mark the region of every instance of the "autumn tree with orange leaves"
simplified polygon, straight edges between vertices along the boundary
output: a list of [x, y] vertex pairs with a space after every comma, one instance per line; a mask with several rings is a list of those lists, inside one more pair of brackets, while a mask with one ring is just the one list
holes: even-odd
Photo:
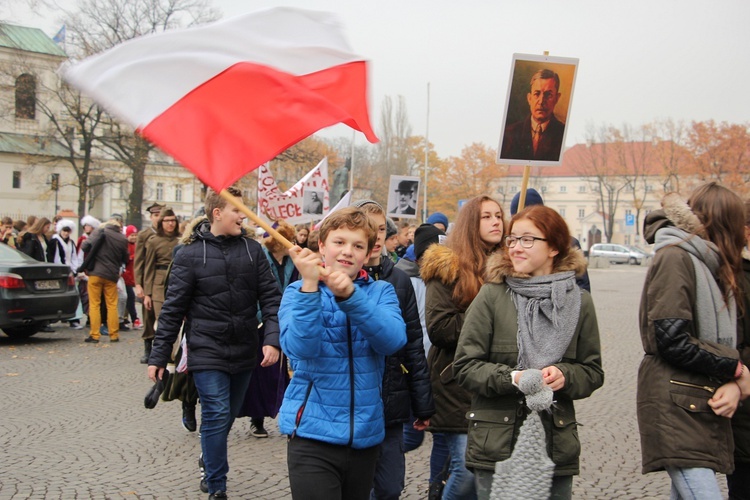
[[693, 122], [688, 132], [685, 146], [691, 158], [689, 175], [694, 176], [701, 181], [716, 181], [730, 187], [741, 195], [746, 196], [750, 193], [750, 189], [747, 185], [750, 180], [750, 133], [749, 124], [731, 124], [724, 122], [716, 124], [713, 120], [701, 122]]
[[505, 175], [506, 168], [496, 164], [496, 150], [481, 143], [473, 143], [463, 149], [459, 157], [450, 157], [439, 163], [430, 172], [428, 179], [429, 198], [428, 203], [430, 212], [440, 211], [446, 214], [450, 219], [454, 219], [458, 209], [458, 201], [462, 199], [468, 199], [485, 194], [492, 195], [499, 178]]

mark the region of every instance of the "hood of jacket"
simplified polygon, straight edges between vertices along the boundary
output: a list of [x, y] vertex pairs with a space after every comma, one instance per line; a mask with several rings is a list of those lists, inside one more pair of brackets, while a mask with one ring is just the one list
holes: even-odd
[[418, 264], [405, 258], [401, 258], [395, 265], [395, 267], [403, 271], [411, 278], [416, 278], [420, 277], [420, 269]]
[[186, 227], [180, 241], [181, 244], [189, 244], [195, 241], [199, 233], [210, 231], [210, 224], [206, 216], [205, 216], [198, 217], [191, 220]]
[[702, 224], [698, 218], [692, 211], [686, 201], [677, 193], [670, 193], [663, 198], [662, 203], [662, 209], [651, 212], [646, 217], [644, 223], [644, 237], [649, 244], [654, 244], [656, 233], [659, 229], [666, 227], [673, 226], [683, 230], [690, 234], [695, 234], [705, 239], [704, 229]]
[[426, 282], [433, 279], [438, 279], [444, 284], [449, 285], [453, 283], [458, 279], [459, 265], [458, 257], [452, 249], [444, 245], [431, 245], [425, 252], [422, 258], [421, 273], [422, 279]]
[[[503, 282], [506, 276], [518, 278], [528, 278], [532, 276], [524, 273], [518, 273], [514, 270], [508, 254], [504, 251], [495, 254], [490, 257], [487, 264], [487, 283], [499, 283]], [[587, 262], [581, 251], [571, 248], [567, 256], [559, 262], [553, 269], [552, 274], [569, 271], [574, 271], [576, 276], [579, 276], [585, 272], [587, 268]]]

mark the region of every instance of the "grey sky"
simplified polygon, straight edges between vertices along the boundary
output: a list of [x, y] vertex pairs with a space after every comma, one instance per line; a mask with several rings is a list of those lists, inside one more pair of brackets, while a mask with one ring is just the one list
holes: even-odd
[[[440, 156], [458, 155], [463, 147], [477, 141], [497, 148], [505, 102], [512, 54], [516, 52], [580, 58], [579, 72], [568, 124], [567, 145], [583, 142], [588, 124], [638, 125], [662, 118], [750, 122], [750, 104], [734, 86], [750, 82], [750, 70], [745, 52], [750, 43], [750, 2], [743, 0], [630, 0], [626, 1], [540, 0], [533, 2], [517, 0], [380, 0], [367, 2], [331, 0], [213, 0], [227, 17], [276, 5], [286, 5], [337, 13], [344, 24], [354, 51], [371, 60], [371, 116], [377, 131], [380, 105], [384, 95], [404, 95], [414, 135], [425, 135], [428, 81], [431, 85], [429, 138]], [[3, 15], [6, 19], [41, 28], [52, 36], [61, 24], [56, 14], [36, 15], [18, 7]], [[325, 136], [352, 136], [347, 127], [339, 126], [325, 132]], [[357, 143], [365, 142], [364, 136], [357, 135]]]

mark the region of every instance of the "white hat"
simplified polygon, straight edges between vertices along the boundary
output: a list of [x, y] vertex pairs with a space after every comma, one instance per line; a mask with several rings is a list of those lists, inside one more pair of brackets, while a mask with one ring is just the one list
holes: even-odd
[[82, 226], [89, 225], [96, 229], [101, 225], [100, 221], [94, 217], [90, 215], [86, 215], [82, 218], [81, 218], [80, 222]]
[[72, 230], [75, 226], [75, 224], [72, 220], [66, 219], [62, 219], [58, 221], [56, 225], [56, 229], [57, 233], [61, 232], [63, 228], [69, 228], [72, 232]]

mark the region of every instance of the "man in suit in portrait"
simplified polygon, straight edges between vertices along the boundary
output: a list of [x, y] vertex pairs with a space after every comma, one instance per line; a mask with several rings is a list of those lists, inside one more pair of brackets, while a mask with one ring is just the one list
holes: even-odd
[[523, 120], [506, 126], [504, 133], [500, 158], [505, 159], [556, 161], [560, 159], [565, 124], [557, 119], [554, 114], [554, 109], [561, 95], [559, 91], [560, 82], [558, 74], [548, 69], [541, 69], [532, 76], [530, 83], [530, 89], [526, 96], [531, 113]]
[[414, 196], [415, 195], [414, 191], [418, 183], [414, 181], [403, 180], [398, 183], [396, 191], [398, 194], [398, 204], [396, 208], [390, 212], [390, 214], [399, 215], [415, 215], [416, 211]]

